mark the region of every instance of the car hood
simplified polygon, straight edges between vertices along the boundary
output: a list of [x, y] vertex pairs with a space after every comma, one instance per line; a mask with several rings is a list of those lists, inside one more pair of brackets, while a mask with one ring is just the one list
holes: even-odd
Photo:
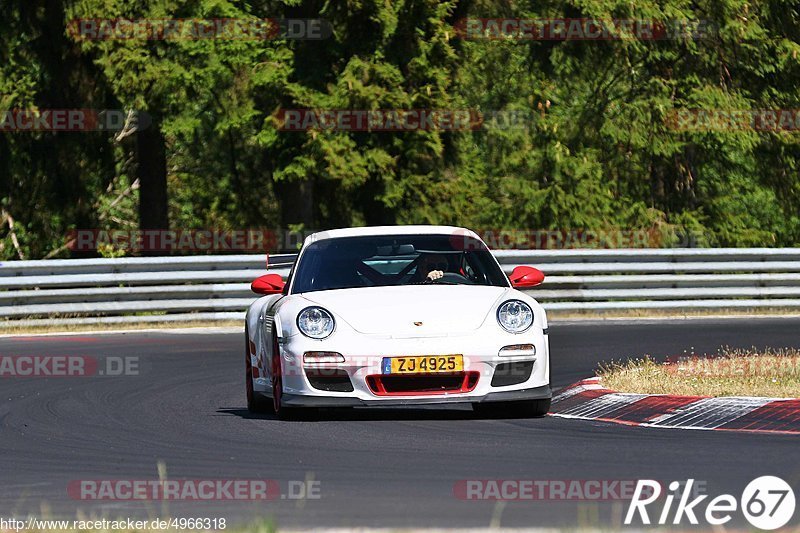
[[502, 287], [453, 285], [409, 285], [405, 286], [345, 289], [307, 293], [301, 295], [311, 303], [324, 307], [349, 324], [352, 328], [361, 333], [387, 335], [394, 337], [458, 335], [478, 329], [509, 289]]

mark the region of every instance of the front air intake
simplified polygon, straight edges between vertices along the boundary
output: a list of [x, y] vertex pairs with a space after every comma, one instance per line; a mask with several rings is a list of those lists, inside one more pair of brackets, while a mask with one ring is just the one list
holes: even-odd
[[523, 361], [521, 362], [503, 363], [497, 365], [491, 382], [491, 386], [496, 387], [500, 387], [514, 385], [522, 383], [526, 381], [530, 378], [533, 369], [534, 361]]
[[311, 386], [316, 389], [331, 392], [353, 392], [354, 388], [348, 373], [342, 369], [316, 368], [312, 369], [305, 369], [305, 372]]

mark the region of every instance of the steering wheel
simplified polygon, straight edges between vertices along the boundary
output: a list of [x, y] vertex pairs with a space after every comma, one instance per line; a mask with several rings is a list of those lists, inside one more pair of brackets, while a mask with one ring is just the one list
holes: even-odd
[[450, 283], [461, 284], [474, 284], [469, 280], [460, 274], [456, 273], [449, 272], [445, 272], [441, 278], [434, 280], [429, 280], [430, 283], [446, 282]]

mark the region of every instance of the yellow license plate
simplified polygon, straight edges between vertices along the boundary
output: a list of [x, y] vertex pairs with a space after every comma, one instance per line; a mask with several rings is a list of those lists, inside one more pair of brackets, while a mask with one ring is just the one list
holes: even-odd
[[397, 357], [387, 357], [382, 359], [382, 374], [403, 374], [426, 373], [453, 372], [459, 372], [464, 370], [463, 355], [446, 355], [444, 356], [419, 356]]

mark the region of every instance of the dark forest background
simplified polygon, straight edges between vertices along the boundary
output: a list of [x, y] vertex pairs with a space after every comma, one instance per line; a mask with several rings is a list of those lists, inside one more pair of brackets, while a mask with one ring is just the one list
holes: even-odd
[[[800, 131], [711, 130], [680, 131], [670, 127], [669, 116], [679, 109], [751, 110], [800, 108], [800, 4], [784, 0], [545, 0], [540, 2], [395, 0], [308, 1], [143, 0], [0, 0], [0, 110], [64, 108], [141, 110], [153, 123], [135, 132], [0, 132], [1, 258], [68, 257], [65, 240], [70, 229], [328, 228], [355, 225], [442, 223], [476, 228], [658, 231], [669, 239], [690, 232], [708, 246], [796, 246], [800, 241]], [[85, 40], [68, 31], [68, 23], [75, 18], [323, 18], [334, 30], [326, 40]], [[279, 131], [279, 109], [457, 109], [521, 111], [534, 117], [524, 128], [485, 128], [478, 131], [419, 131], [399, 133]], [[716, 31], [704, 36], [686, 35], [660, 40], [553, 41], [504, 39], [468, 40], [458, 36], [453, 26], [464, 17], [585, 18], [708, 22]]]

